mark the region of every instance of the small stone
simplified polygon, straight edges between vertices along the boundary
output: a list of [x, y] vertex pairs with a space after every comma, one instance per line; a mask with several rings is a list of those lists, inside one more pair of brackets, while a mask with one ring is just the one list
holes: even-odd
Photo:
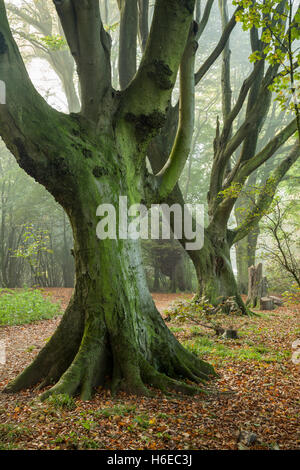
[[237, 442], [247, 446], [250, 446], [258, 442], [258, 436], [254, 433], [246, 431], [241, 430], [239, 433], [237, 440]]

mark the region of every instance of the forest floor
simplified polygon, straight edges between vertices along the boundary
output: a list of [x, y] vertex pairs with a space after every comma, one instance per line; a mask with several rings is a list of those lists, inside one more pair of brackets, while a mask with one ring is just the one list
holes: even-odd
[[[214, 365], [220, 377], [212, 382], [209, 387], [211, 393], [188, 397], [179, 395], [165, 396], [158, 392], [156, 398], [138, 398], [121, 393], [113, 398], [107, 390], [98, 389], [92, 401], [83, 403], [79, 398], [64, 401], [54, 399], [40, 403], [37, 399], [38, 391], [30, 390], [11, 395], [0, 393], [0, 449], [107, 449], [113, 450], [172, 449], [300, 449], [300, 376], [300, 367], [291, 361], [293, 341], [300, 337], [300, 304], [281, 307], [254, 317], [244, 317], [223, 315], [217, 319], [226, 327], [232, 326], [238, 330], [239, 338], [235, 340], [227, 340], [215, 335], [212, 330], [186, 323], [168, 322], [168, 326], [184, 345]], [[61, 318], [56, 318], [19, 326], [0, 327], [0, 340], [6, 344], [7, 363], [0, 366], [0, 390], [30, 362], [53, 333]], [[163, 317], [168, 306], [175, 298], [191, 298], [187, 295], [169, 294], [152, 294]], [[60, 302], [63, 308], [67, 305], [72, 289], [46, 289], [45, 294]], [[239, 431], [251, 432], [256, 436], [252, 445], [238, 442]]]

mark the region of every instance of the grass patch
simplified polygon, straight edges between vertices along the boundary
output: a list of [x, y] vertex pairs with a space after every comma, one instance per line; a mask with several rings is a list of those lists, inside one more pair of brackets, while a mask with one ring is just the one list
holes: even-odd
[[55, 449], [60, 449], [62, 444], [62, 448], [73, 449], [71, 450], [84, 449], [97, 449], [101, 448], [101, 444], [99, 441], [95, 440], [83, 435], [79, 435], [73, 431], [68, 434], [65, 434], [56, 436], [55, 440], [51, 441], [53, 444], [58, 445]]
[[99, 415], [101, 415], [105, 417], [116, 416], [123, 416], [135, 410], [137, 406], [133, 405], [128, 405], [130, 406], [122, 405], [115, 405], [114, 407], [106, 408], [103, 409], [98, 411]]
[[273, 350], [263, 345], [248, 345], [243, 347], [239, 347], [233, 344], [233, 348], [219, 342], [215, 342], [207, 337], [200, 337], [196, 339], [186, 341], [184, 344], [186, 348], [198, 356], [208, 356], [211, 358], [215, 357], [225, 359], [229, 359], [261, 361], [267, 362], [282, 361], [290, 356], [290, 351], [280, 350], [282, 351]]
[[72, 410], [76, 408], [76, 403], [74, 399], [66, 394], [54, 394], [49, 397], [45, 400], [45, 404], [46, 403], [52, 407], [57, 410], [65, 409], [68, 410]]
[[17, 325], [24, 324], [46, 319], [50, 319], [62, 313], [61, 310], [61, 306], [57, 303], [55, 304], [44, 298], [39, 290], [31, 290], [29, 289], [18, 291], [4, 289], [0, 289], [0, 325]]
[[142, 414], [137, 416], [133, 419], [133, 422], [138, 423], [136, 424], [144, 429], [147, 429], [151, 424], [149, 420], [149, 416], [146, 414]]
[[163, 419], [169, 419], [171, 416], [172, 418], [172, 416], [163, 412], [161, 412], [157, 414], [157, 417]]
[[0, 450], [12, 450], [17, 448], [17, 445], [15, 443], [16, 440], [25, 435], [28, 435], [28, 430], [24, 426], [16, 425], [8, 423], [1, 423], [0, 426]]
[[169, 327], [170, 331], [174, 333], [182, 332], [184, 329], [183, 327], [178, 327], [173, 326]]

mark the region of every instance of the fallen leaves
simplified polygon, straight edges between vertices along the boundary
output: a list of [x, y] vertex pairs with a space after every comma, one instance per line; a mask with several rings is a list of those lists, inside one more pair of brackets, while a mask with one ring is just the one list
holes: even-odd
[[[299, 305], [280, 308], [261, 317], [248, 318], [238, 343], [233, 340], [225, 340], [209, 335], [210, 340], [214, 342], [214, 346], [204, 357], [215, 364], [220, 378], [209, 385], [211, 393], [206, 396], [187, 397], [178, 395], [168, 398], [157, 392], [156, 398], [138, 398], [122, 393], [115, 397], [102, 388], [98, 389], [93, 400], [87, 403], [75, 398], [74, 409], [55, 408], [53, 403], [39, 403], [36, 399], [38, 391], [28, 390], [12, 395], [0, 394], [0, 448], [41, 449], [148, 449], [152, 450], [163, 449], [238, 449], [243, 446], [247, 449], [299, 449], [300, 402], [299, 397], [299, 367], [292, 362], [292, 345], [299, 336]], [[7, 365], [0, 368], [0, 378], [1, 388], [30, 362], [38, 352], [38, 348], [27, 350], [33, 345], [43, 346], [55, 329], [59, 320], [54, 319], [23, 326], [2, 328], [0, 338], [7, 343]], [[219, 344], [233, 351], [246, 350], [260, 344], [262, 361], [255, 358], [224, 357], [217, 354]], [[191, 326], [186, 324], [173, 333], [183, 341], [195, 342], [195, 336], [191, 336]], [[264, 349], [280, 352], [279, 360], [265, 361]], [[255, 442], [238, 442], [239, 432], [257, 436]], [[238, 317], [227, 319], [225, 315], [222, 321], [226, 327], [226, 320], [235, 326], [242, 320]], [[64, 296], [60, 290], [59, 296]]]

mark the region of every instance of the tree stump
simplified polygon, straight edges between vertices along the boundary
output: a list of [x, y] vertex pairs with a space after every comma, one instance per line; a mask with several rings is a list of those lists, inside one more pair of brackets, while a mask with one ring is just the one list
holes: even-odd
[[274, 302], [272, 298], [268, 297], [262, 297], [260, 300], [260, 310], [273, 310], [274, 308]]
[[238, 339], [238, 335], [236, 330], [232, 329], [226, 329], [222, 336], [223, 338], [228, 339]]
[[258, 302], [258, 300], [262, 297], [261, 293], [262, 281], [262, 263], [260, 263], [256, 266], [252, 266], [248, 268], [248, 294], [246, 302], [246, 304], [253, 308], [257, 306]]
[[271, 296], [270, 294], [269, 298], [271, 298], [273, 300], [274, 304], [275, 305], [280, 307], [283, 306], [284, 302], [282, 299], [276, 296]]

